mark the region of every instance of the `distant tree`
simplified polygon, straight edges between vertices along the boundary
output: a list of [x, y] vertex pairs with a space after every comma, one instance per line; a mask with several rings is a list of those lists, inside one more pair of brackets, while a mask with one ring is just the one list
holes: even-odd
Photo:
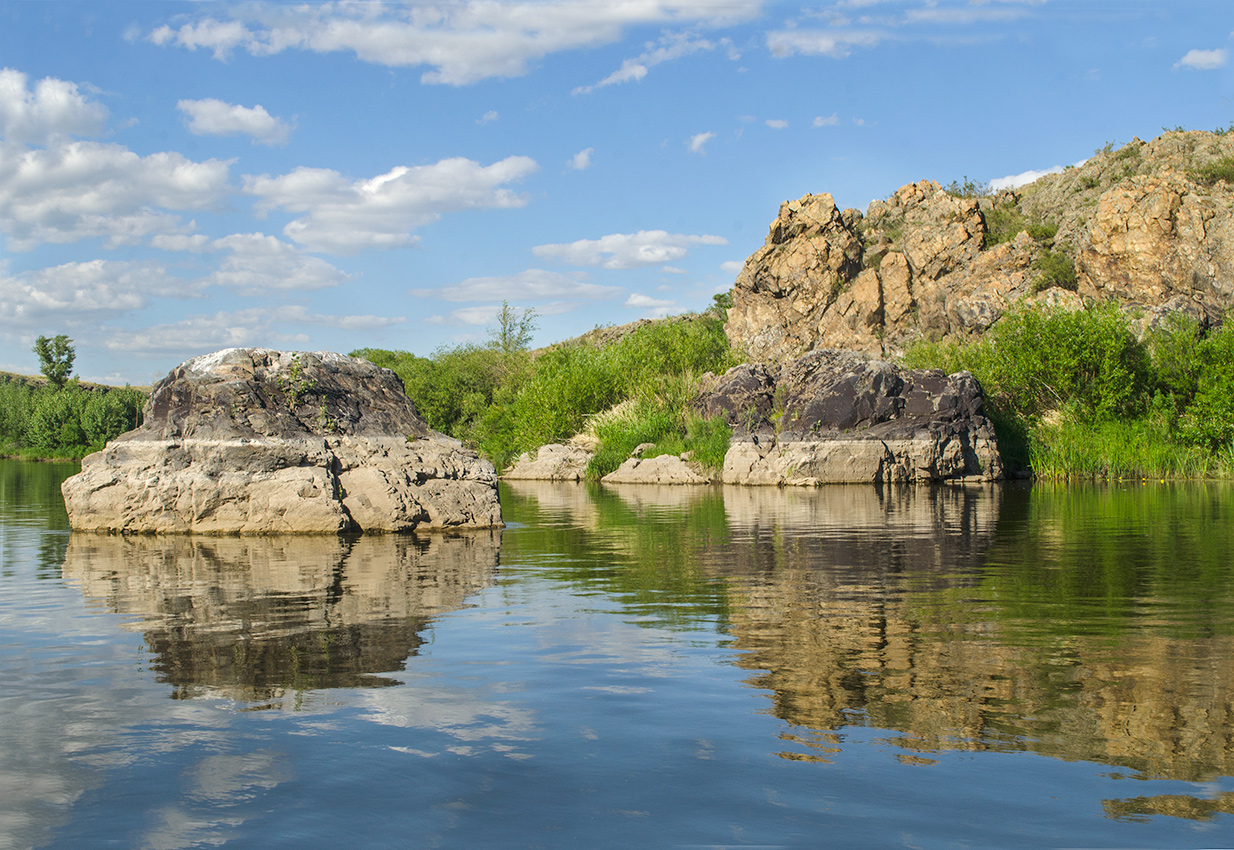
[[489, 328], [490, 346], [507, 355], [526, 350], [529, 346], [534, 332], [537, 328], [536, 321], [537, 315], [533, 307], [519, 311], [504, 300], [496, 318], [496, 325]]
[[75, 358], [75, 351], [70, 338], [63, 334], [50, 338], [41, 335], [37, 338], [32, 350], [39, 358], [41, 372], [51, 384], [58, 388], [63, 387], [70, 376]]

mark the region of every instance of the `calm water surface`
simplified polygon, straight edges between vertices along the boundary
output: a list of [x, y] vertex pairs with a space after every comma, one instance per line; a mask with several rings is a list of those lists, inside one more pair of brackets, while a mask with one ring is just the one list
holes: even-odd
[[1118, 486], [803, 490], [502, 485], [507, 530], [421, 538], [122, 538], [69, 533], [57, 485], [74, 467], [0, 461], [0, 848], [354, 848], [607, 847], [1234, 848], [1234, 487], [1133, 483]]

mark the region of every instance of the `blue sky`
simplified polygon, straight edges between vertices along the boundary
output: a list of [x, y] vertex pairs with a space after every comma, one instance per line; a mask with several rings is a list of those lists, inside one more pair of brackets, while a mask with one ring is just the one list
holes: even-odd
[[840, 206], [861, 208], [915, 179], [1013, 181], [1082, 160], [1105, 142], [1154, 137], [1164, 128], [1213, 129], [1234, 123], [1234, 3], [1169, 0], [783, 3], [754, 0], [685, 0], [246, 3], [23, 0], [0, 3], [0, 369], [35, 374], [34, 337], [66, 333], [76, 341], [78, 375], [91, 380], [148, 384], [188, 357], [234, 345], [337, 351], [383, 346], [427, 355], [440, 346], [482, 340], [502, 300], [539, 313], [535, 345], [547, 344], [604, 325], [705, 308], [761, 243], [781, 201], [829, 191]]

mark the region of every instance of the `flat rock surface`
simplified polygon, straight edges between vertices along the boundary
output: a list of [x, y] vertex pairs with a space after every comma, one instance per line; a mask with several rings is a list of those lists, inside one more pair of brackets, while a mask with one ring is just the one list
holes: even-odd
[[365, 361], [329, 352], [284, 352], [258, 348], [225, 350], [184, 362], [153, 388], [141, 426], [84, 459], [81, 473], [66, 480], [62, 486], [71, 525], [76, 529], [133, 532], [254, 533], [380, 531], [500, 526], [501, 520], [493, 466], [453, 439], [432, 431], [416, 411], [395, 374]]

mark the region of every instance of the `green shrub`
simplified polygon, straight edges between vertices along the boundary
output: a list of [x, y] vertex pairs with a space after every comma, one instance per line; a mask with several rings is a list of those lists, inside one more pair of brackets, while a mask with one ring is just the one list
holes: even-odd
[[1195, 393], [1190, 403], [1186, 405], [1179, 422], [1180, 433], [1188, 444], [1203, 446], [1215, 452], [1234, 446], [1234, 323], [1227, 321], [1221, 329], [1210, 334], [1199, 343], [1196, 354]]
[[1188, 176], [1195, 182], [1211, 186], [1219, 182], [1234, 183], [1234, 157], [1227, 156], [1204, 165], [1188, 170]]
[[1072, 291], [1076, 291], [1078, 284], [1078, 279], [1073, 258], [1064, 252], [1047, 250], [1034, 260], [1033, 266], [1039, 273], [1032, 285], [1034, 292], [1040, 292], [1051, 287], [1058, 287]]

